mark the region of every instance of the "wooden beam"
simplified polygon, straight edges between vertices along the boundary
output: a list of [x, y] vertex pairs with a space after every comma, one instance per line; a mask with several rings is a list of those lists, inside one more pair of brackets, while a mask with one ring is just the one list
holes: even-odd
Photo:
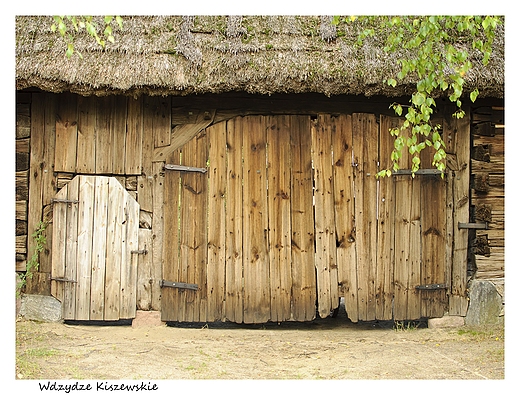
[[216, 110], [212, 110], [210, 111], [200, 111], [194, 123], [179, 125], [175, 126], [172, 132], [170, 145], [162, 147], [155, 148], [152, 161], [155, 162], [164, 161], [177, 149], [183, 146], [201, 131], [213, 123]]

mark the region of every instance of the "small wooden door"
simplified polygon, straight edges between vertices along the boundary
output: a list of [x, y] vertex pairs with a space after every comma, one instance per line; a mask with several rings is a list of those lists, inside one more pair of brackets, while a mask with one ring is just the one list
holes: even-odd
[[137, 202], [114, 177], [78, 175], [58, 192], [53, 202], [53, 230], [51, 286], [51, 294], [62, 302], [62, 317], [67, 320], [114, 320], [134, 318], [136, 309], [137, 258], [138, 242], [139, 206]]

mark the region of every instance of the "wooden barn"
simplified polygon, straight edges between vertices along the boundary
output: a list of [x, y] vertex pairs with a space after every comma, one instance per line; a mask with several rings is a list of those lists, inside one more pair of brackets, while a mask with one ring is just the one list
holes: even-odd
[[378, 171], [389, 167], [393, 140], [387, 130], [403, 121], [389, 107], [392, 102], [406, 103], [414, 85], [410, 80], [391, 87], [381, 82], [398, 69], [394, 59], [385, 53], [379, 37], [370, 38], [360, 47], [353, 45], [355, 25], [332, 25], [330, 17], [266, 16], [146, 16], [124, 16], [122, 29], [114, 27], [114, 41], [102, 48], [88, 35], [79, 33], [74, 40], [75, 54], [65, 57], [66, 40], [51, 31], [52, 17], [16, 17], [16, 273], [24, 273], [38, 243], [31, 235], [44, 223], [45, 243], [36, 269], [23, 288], [24, 294], [51, 295], [61, 303], [63, 320], [114, 320], [135, 318], [136, 310], [160, 310], [162, 321], [252, 323], [311, 320], [329, 315], [343, 301], [350, 321], [401, 320], [467, 315], [468, 287], [473, 279], [489, 280], [502, 290], [504, 277], [504, 31], [499, 26], [489, 67], [483, 67], [477, 54], [467, 78], [467, 92], [477, 87], [481, 94], [475, 103], [465, 98], [466, 118], [454, 119], [455, 105], [439, 94], [434, 120], [441, 125], [448, 155], [445, 177], [429, 166], [431, 152], [424, 151], [421, 170], [411, 178], [409, 158], [403, 154], [400, 171], [387, 178], [375, 178]]

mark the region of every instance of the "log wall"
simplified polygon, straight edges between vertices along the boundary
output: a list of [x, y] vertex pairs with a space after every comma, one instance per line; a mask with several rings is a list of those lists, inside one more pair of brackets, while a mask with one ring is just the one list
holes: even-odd
[[470, 240], [471, 274], [476, 278], [502, 283], [505, 275], [505, 134], [504, 111], [503, 107], [478, 107], [472, 113], [471, 195], [471, 214], [472, 222], [487, 224], [487, 229], [477, 229], [470, 232]]

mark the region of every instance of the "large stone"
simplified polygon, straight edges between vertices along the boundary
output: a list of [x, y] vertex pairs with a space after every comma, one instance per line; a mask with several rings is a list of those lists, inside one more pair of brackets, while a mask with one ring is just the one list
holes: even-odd
[[464, 317], [456, 316], [452, 316], [446, 315], [439, 318], [432, 318], [428, 319], [428, 328], [454, 328], [461, 327], [465, 325]]
[[137, 310], [135, 318], [132, 321], [132, 328], [145, 327], [150, 327], [163, 326], [166, 324], [161, 321], [161, 313], [158, 311], [147, 311]]
[[27, 295], [23, 294], [21, 298], [21, 303], [19, 315], [25, 319], [43, 322], [58, 322], [62, 321], [62, 313], [61, 315], [62, 308], [61, 303], [55, 298], [51, 296], [39, 295]]
[[473, 280], [470, 285], [469, 290], [469, 305], [465, 321], [467, 325], [476, 325], [499, 324], [503, 324], [503, 299], [492, 282], [485, 280]]

